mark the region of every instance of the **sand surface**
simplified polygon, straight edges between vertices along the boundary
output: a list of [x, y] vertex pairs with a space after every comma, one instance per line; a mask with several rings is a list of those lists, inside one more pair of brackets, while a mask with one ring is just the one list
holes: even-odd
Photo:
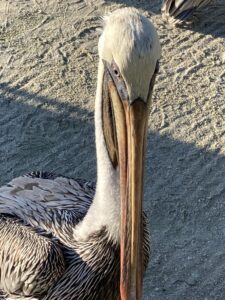
[[160, 15], [160, 0], [133, 1], [73, 0], [14, 0], [10, 1], [0, 0], [0, 183], [4, 184], [14, 177], [32, 170], [45, 170], [57, 172], [69, 176], [94, 179], [96, 175], [93, 115], [98, 56], [97, 51], [97, 44], [101, 22], [99, 17], [121, 6], [136, 6], [157, 26], [163, 48], [160, 70], [155, 89], [149, 127], [146, 170], [145, 205], [150, 222], [152, 240], [152, 255], [144, 284], [144, 299], [158, 300], [203, 299], [225, 299], [225, 5], [224, 0], [217, 0], [208, 7], [200, 11], [192, 25], [175, 28], [163, 21]]

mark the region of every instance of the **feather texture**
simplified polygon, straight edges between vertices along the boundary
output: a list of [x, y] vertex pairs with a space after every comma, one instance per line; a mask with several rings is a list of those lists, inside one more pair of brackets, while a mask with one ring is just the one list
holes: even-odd
[[17, 219], [1, 216], [0, 219], [0, 271], [0, 286], [2, 289], [10, 294], [25, 296], [38, 296], [46, 292], [54, 283], [58, 281], [61, 276], [65, 271], [65, 264], [63, 254], [61, 249], [57, 242], [40, 230], [31, 228], [30, 226], [26, 226]]
[[[89, 237], [88, 241], [80, 241], [73, 230], [84, 217], [92, 202], [95, 189], [94, 183], [71, 179], [44, 172], [34, 172], [27, 175], [14, 179], [8, 184], [0, 188], [0, 290], [0, 299], [12, 299], [8, 297], [20, 299], [31, 299], [54, 300], [58, 299], [67, 300], [100, 300], [107, 299], [111, 300], [120, 299], [119, 292], [119, 245], [110, 240], [106, 227]], [[149, 242], [145, 216], [144, 219], [144, 240], [145, 266], [147, 266], [149, 255]]]
[[208, 4], [213, 0], [164, 0], [162, 5], [161, 12], [162, 10], [162, 15], [168, 18], [169, 16], [173, 19], [182, 21], [188, 18], [192, 15], [195, 10]]

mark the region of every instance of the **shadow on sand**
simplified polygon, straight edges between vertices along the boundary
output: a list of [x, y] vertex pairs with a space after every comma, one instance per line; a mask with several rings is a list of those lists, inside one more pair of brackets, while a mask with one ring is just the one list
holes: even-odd
[[93, 118], [93, 112], [88, 111], [84, 111], [77, 106], [75, 106], [42, 96], [30, 93], [18, 87], [12, 87], [6, 83], [1, 83], [0, 88], [0, 156], [1, 174], [5, 175], [0, 177], [0, 182], [4, 183], [12, 178], [28, 171], [40, 169], [41, 170], [45, 169], [49, 171], [66, 174], [70, 176], [74, 176], [73, 162], [79, 162], [78, 175], [86, 177], [85, 170], [88, 170], [93, 177], [95, 176], [95, 150], [94, 135]]

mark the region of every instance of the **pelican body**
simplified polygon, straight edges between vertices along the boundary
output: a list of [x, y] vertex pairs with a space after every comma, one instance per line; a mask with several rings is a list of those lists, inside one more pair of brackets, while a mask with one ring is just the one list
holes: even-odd
[[104, 19], [104, 28], [99, 41], [99, 61], [95, 111], [96, 150], [97, 154], [97, 184], [65, 177], [46, 172], [34, 172], [14, 179], [6, 185], [0, 188], [0, 291], [1, 299], [76, 300], [141, 300], [143, 275], [149, 256], [149, 245], [146, 219], [142, 209], [144, 154], [149, 107], [160, 55], [160, 46], [156, 30], [149, 20], [140, 14], [136, 9], [124, 8], [114, 12]]
[[162, 10], [162, 15], [167, 18], [171, 18], [172, 21], [180, 20], [181, 21], [185, 20], [191, 16], [195, 10], [208, 4], [213, 0], [164, 0], [162, 5], [161, 12]]

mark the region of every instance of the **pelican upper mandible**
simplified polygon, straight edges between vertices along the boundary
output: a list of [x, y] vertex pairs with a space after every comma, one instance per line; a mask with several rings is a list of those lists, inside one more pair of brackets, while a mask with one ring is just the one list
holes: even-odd
[[141, 300], [143, 273], [148, 261], [149, 246], [145, 215], [142, 210], [143, 188], [144, 158], [147, 124], [152, 93], [160, 55], [160, 45], [156, 30], [150, 21], [133, 8], [122, 8], [105, 17], [103, 31], [99, 41], [99, 61], [95, 111], [95, 121], [97, 164], [97, 184], [65, 177], [46, 172], [34, 172], [14, 179], [6, 185], [0, 188], [0, 288], [5, 294], [4, 299], [16, 297], [20, 299], [59, 300]]
[[162, 15], [167, 18], [171, 18], [172, 21], [176, 21], [178, 20], [182, 21], [187, 19], [196, 9], [204, 6], [213, 1], [211, 0], [163, 0], [162, 9], [161, 7]]

